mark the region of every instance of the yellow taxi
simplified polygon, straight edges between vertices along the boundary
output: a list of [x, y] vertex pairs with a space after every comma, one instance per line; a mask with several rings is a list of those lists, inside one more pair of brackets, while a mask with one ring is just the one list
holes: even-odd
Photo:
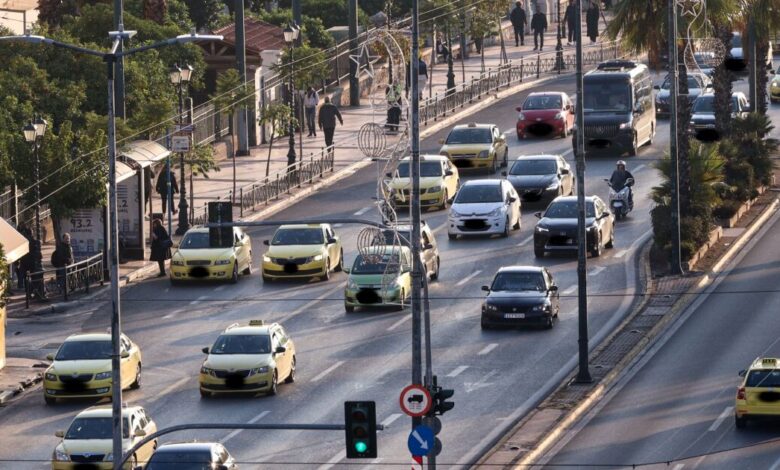
[[214, 248], [209, 243], [209, 229], [205, 227], [195, 227], [187, 231], [172, 256], [170, 266], [170, 278], [172, 283], [188, 280], [227, 280], [234, 284], [238, 281], [239, 273], [247, 275], [251, 274], [251, 268], [252, 247], [250, 238], [240, 227], [233, 227], [233, 242], [231, 246]]
[[271, 240], [264, 240], [264, 244], [268, 246], [268, 250], [263, 254], [262, 269], [262, 276], [264, 281], [268, 282], [276, 279], [293, 278], [306, 278], [319, 277], [325, 280], [329, 280], [331, 271], [341, 271], [343, 267], [343, 251], [341, 243], [330, 224], [296, 224], [294, 225], [283, 225], [278, 228]]
[[[456, 193], [460, 184], [458, 169], [445, 156], [433, 155], [420, 155], [420, 203], [422, 207], [433, 207], [445, 210], [448, 199]], [[386, 175], [390, 179], [388, 186], [393, 192], [396, 206], [408, 206], [410, 202], [411, 176], [410, 157], [406, 157], [399, 162], [395, 171]]]
[[767, 416], [780, 417], [780, 358], [756, 358], [747, 370], [742, 370], [739, 374], [743, 379], [737, 390], [735, 405], [735, 424], [738, 429], [745, 428], [749, 418]]
[[211, 348], [203, 348], [203, 352], [208, 355], [201, 367], [199, 381], [201, 397], [209, 397], [213, 394], [230, 393], [265, 393], [269, 395], [276, 395], [278, 382], [292, 383], [295, 379], [296, 361], [295, 344], [280, 324], [276, 323], [266, 324], [261, 320], [252, 320], [246, 325], [232, 324], [221, 333]]
[[[111, 469], [113, 460], [112, 449], [112, 407], [108, 405], [91, 407], [81, 412], [75, 417], [66, 431], [57, 431], [55, 435], [62, 439], [53, 451], [51, 466], [52, 470], [75, 470], [80, 468]], [[123, 437], [122, 448], [126, 453], [145, 437], [157, 431], [157, 426], [141, 406], [123, 406], [122, 411], [123, 427]], [[135, 469], [140, 463], [147, 462], [157, 446], [157, 440], [155, 439], [142, 446], [130, 458], [124, 468]]]
[[[61, 345], [56, 353], [47, 355], [47, 359], [53, 361], [44, 374], [43, 390], [45, 402], [53, 405], [58, 399], [73, 398], [111, 397], [111, 387], [112, 375], [111, 362], [112, 348], [111, 335], [108, 333], [72, 334]], [[123, 388], [139, 388], [141, 383], [142, 358], [140, 348], [124, 334], [120, 338], [120, 369]]]
[[495, 124], [484, 124], [470, 123], [465, 125], [457, 125], [451, 130], [446, 139], [441, 139], [439, 143], [442, 144], [439, 154], [450, 159], [456, 167], [463, 169], [478, 168], [485, 168], [494, 173], [497, 172], [499, 166], [506, 166], [508, 162], [508, 147], [505, 136]]
[[411, 251], [407, 246], [399, 245], [381, 245], [370, 247], [356, 258], [351, 269], [344, 269], [349, 275], [345, 290], [345, 311], [350, 314], [357, 307], [394, 306], [403, 309], [411, 295]]
[[770, 101], [774, 103], [780, 101], [780, 68], [779, 68], [772, 79], [770, 85], [770, 91], [769, 95], [770, 97]]

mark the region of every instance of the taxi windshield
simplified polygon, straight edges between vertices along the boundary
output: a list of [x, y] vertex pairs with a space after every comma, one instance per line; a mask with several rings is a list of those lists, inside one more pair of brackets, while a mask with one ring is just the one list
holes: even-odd
[[324, 243], [322, 230], [319, 227], [315, 228], [280, 229], [275, 234], [270, 244], [274, 245], [319, 245]]
[[145, 470], [212, 470], [212, 455], [211, 450], [163, 451], [158, 450], [152, 456]]
[[488, 144], [492, 143], [492, 137], [490, 129], [484, 128], [459, 128], [451, 131], [446, 140], [446, 144]]
[[[112, 417], [93, 417], [91, 418], [75, 418], [64, 437], [65, 439], [74, 440], [101, 439], [112, 439]], [[123, 418], [123, 438], [129, 438], [129, 427], [127, 418]]]
[[381, 274], [398, 272], [399, 264], [399, 256], [396, 254], [391, 254], [387, 253], [382, 255], [375, 255], [369, 254], [365, 256], [361, 254], [356, 258], [351, 272], [355, 274]]
[[60, 361], [85, 360], [92, 360], [111, 359], [112, 345], [110, 341], [66, 341], [60, 347], [54, 359]]
[[205, 249], [210, 247], [209, 242], [209, 236], [208, 232], [190, 232], [186, 233], [183, 239], [180, 244], [180, 249]]
[[227, 334], [219, 336], [209, 353], [214, 354], [269, 354], [271, 350], [270, 336], [264, 334], [248, 335]]
[[[411, 247], [411, 235], [409, 231], [404, 231], [384, 230], [384, 236], [385, 244], [392, 246], [398, 242], [401, 246]], [[396, 232], [398, 236], [396, 239]]]
[[780, 369], [770, 369], [766, 370], [754, 370], [750, 371], [747, 377], [746, 384], [747, 387], [780, 387]]
[[[420, 177], [434, 177], [443, 176], [441, 163], [437, 162], [420, 162]], [[398, 165], [398, 176], [402, 178], [410, 177], [410, 168], [409, 163], [405, 162]]]
[[533, 291], [544, 292], [546, 286], [542, 273], [502, 272], [497, 274], [491, 286], [491, 291]]

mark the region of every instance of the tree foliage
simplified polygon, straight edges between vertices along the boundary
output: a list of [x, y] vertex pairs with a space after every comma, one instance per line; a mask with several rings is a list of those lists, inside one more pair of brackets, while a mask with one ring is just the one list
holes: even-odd
[[258, 123], [262, 126], [270, 126], [270, 137], [266, 167], [265, 176], [269, 177], [270, 167], [271, 153], [275, 136], [277, 132], [298, 124], [298, 120], [293, 115], [292, 109], [287, 105], [283, 103], [271, 103], [263, 108], [258, 119]]
[[288, 48], [284, 50], [281, 56], [280, 63], [271, 66], [273, 70], [279, 73], [284, 77], [284, 81], [288, 82], [291, 72], [296, 90], [304, 90], [311, 86], [317, 88], [320, 83], [330, 75], [329, 61], [327, 59], [327, 55], [320, 49], [305, 44], [292, 49]]
[[[335, 41], [324, 25], [323, 20], [318, 17], [306, 15], [302, 15], [302, 20], [301, 31], [304, 43], [308, 43], [310, 46], [322, 49], [327, 49], [335, 45]], [[289, 9], [277, 9], [269, 11], [261, 10], [251, 14], [263, 21], [283, 28], [292, 22], [292, 11]]]

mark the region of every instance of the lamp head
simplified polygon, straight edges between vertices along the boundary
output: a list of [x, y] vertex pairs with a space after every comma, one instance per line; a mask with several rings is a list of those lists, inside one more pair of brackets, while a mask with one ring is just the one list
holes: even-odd
[[32, 121], [23, 127], [23, 132], [25, 139], [28, 143], [34, 143], [36, 139], [36, 129]]

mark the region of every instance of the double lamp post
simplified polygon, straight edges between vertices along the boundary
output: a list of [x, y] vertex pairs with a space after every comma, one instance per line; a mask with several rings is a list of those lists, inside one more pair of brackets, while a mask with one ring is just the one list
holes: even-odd
[[[40, 189], [40, 151], [42, 144], [43, 138], [47, 128], [47, 122], [39, 116], [27, 123], [23, 129], [24, 138], [31, 147], [33, 152], [34, 161], [35, 211], [35, 239], [32, 247], [33, 273], [39, 273], [43, 270], [42, 263], [42, 241], [40, 211], [41, 194]], [[40, 290], [39, 295], [43, 296], [43, 291], [42, 286], [37, 286]]]
[[[183, 129], [188, 124], [184, 118], [184, 91], [187, 87], [192, 76], [193, 68], [190, 64], [180, 68], [177, 63], [171, 70], [169, 74], [171, 83], [177, 88], [178, 96], [178, 124], [180, 132], [191, 132], [191, 129]], [[186, 197], [185, 152], [179, 152], [180, 156], [180, 168], [179, 191], [180, 196], [178, 208], [179, 212], [178, 225], [175, 233], [182, 236], [189, 228], [189, 209]], [[172, 204], [171, 186], [172, 182], [170, 172], [170, 168], [168, 168], [168, 202]]]
[[[288, 95], [289, 99], [290, 114], [289, 125], [289, 147], [287, 155], [288, 167], [295, 163], [297, 157], [295, 149], [295, 126], [292, 117], [296, 115], [294, 93], [295, 95], [294, 74], [294, 50], [300, 31], [297, 25], [290, 23], [283, 31], [285, 43], [289, 45], [289, 59], [290, 63], [289, 80], [289, 91]], [[298, 124], [302, 126], [303, 122]]]

